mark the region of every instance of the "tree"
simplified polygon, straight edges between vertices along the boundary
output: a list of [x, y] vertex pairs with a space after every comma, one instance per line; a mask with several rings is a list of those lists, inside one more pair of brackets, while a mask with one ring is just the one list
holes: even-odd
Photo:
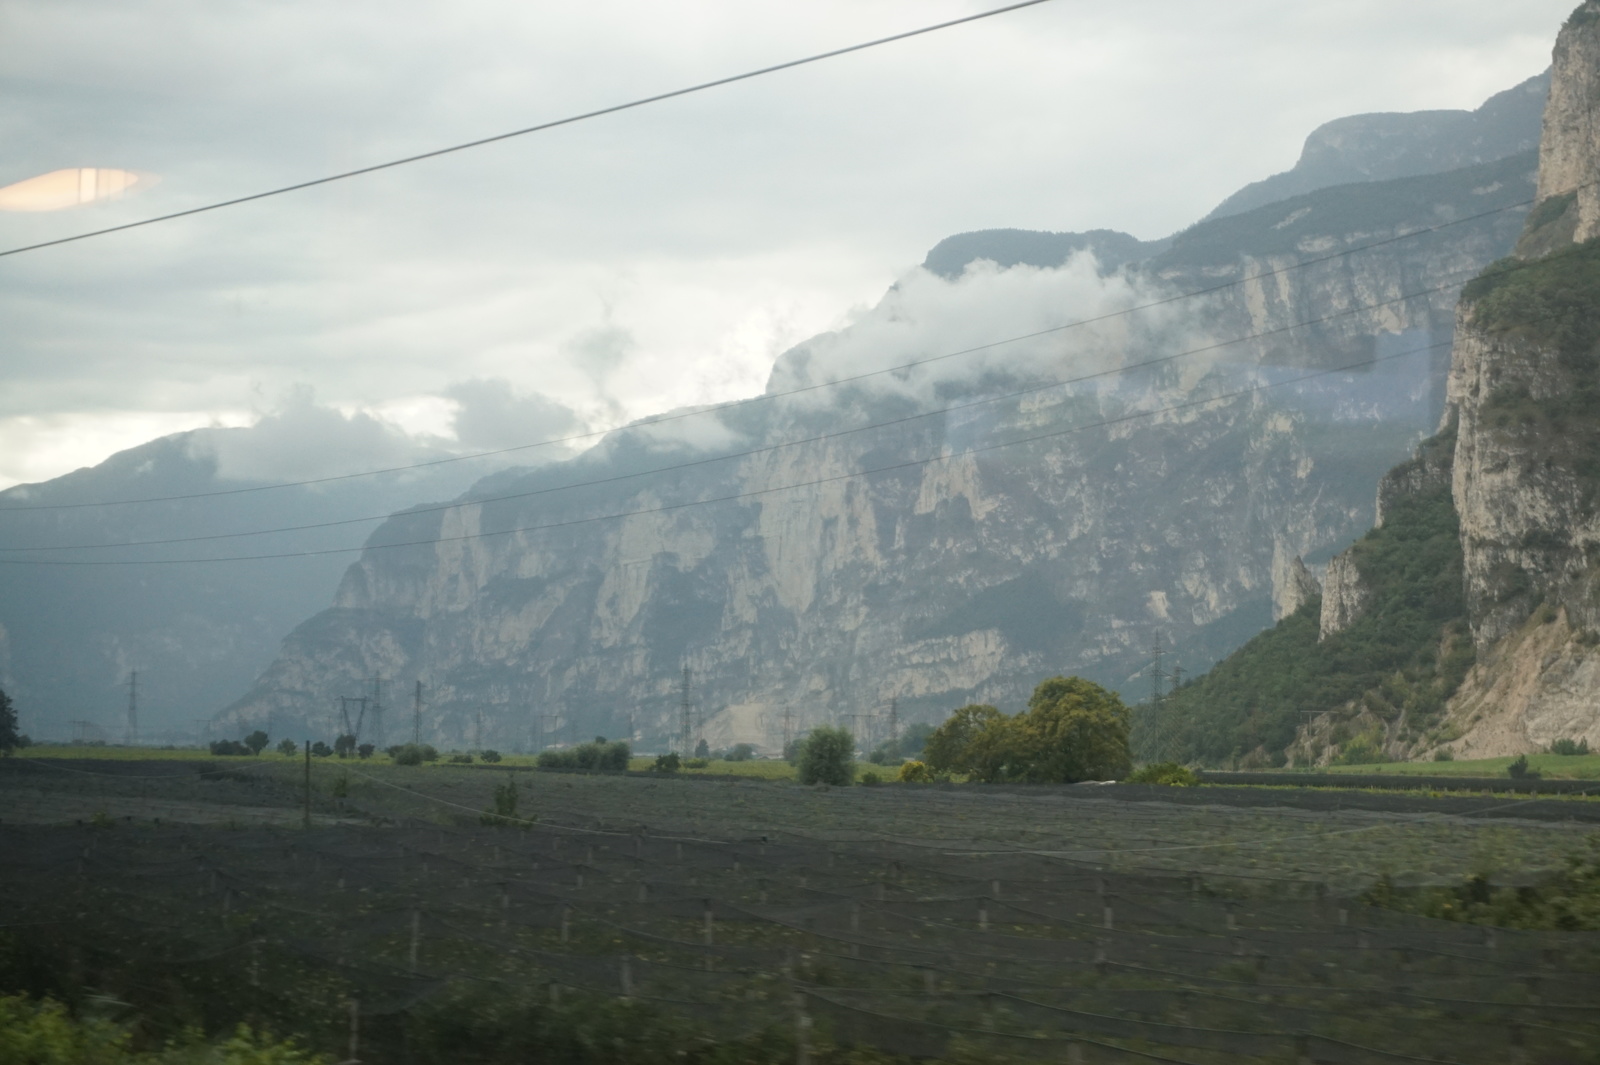
[[928, 735], [924, 744], [922, 760], [934, 771], [978, 775], [977, 760], [978, 752], [973, 743], [981, 733], [997, 727], [1006, 720], [1006, 715], [993, 706], [985, 704], [970, 704], [957, 710], [942, 724]]
[[370, 759], [376, 750], [375, 745], [370, 743], [364, 743], [357, 746], [357, 754], [360, 759]]
[[357, 737], [352, 734], [342, 734], [336, 738], [333, 748], [334, 753], [340, 758], [350, 758], [357, 750]]
[[324, 742], [319, 740], [313, 743], [311, 749], [312, 755], [316, 757], [329, 757], [335, 752]]
[[17, 714], [11, 699], [4, 691], [0, 689], [0, 753], [9, 757], [16, 748], [22, 745]]
[[1024, 779], [1036, 782], [1062, 783], [1123, 778], [1132, 769], [1129, 742], [1130, 712], [1117, 695], [1083, 678], [1058, 676], [1040, 683], [1030, 698], [1028, 712], [1017, 719], [1025, 762]]
[[824, 784], [847, 786], [854, 782], [854, 738], [847, 729], [824, 727], [815, 728], [802, 744], [798, 752], [797, 765], [800, 782], [807, 785]]
[[294, 757], [300, 749], [294, 740], [286, 738], [279, 742], [276, 748], [279, 754], [288, 757]]
[[700, 759], [709, 759], [711, 753], [708, 743], [704, 738], [700, 739], [695, 748], [694, 757]]
[[249, 748], [252, 754], [257, 756], [268, 746], [269, 738], [266, 732], [258, 729], [252, 732], [244, 738], [244, 745]]

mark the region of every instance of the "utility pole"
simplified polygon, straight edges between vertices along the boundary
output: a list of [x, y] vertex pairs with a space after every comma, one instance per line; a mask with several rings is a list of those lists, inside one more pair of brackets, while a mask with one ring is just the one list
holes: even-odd
[[420, 745], [420, 722], [422, 710], [423, 684], [419, 678], [415, 686], [413, 744]]
[[129, 697], [127, 716], [127, 729], [124, 742], [129, 746], [138, 745], [137, 697], [137, 680], [138, 674], [136, 670], [131, 672], [128, 683]]
[[309, 830], [311, 826], [311, 742], [308, 738], [304, 743], [304, 758], [303, 825], [305, 829]]
[[693, 757], [693, 727], [692, 706], [690, 698], [690, 668], [686, 666], [682, 669], [681, 692], [681, 744], [684, 758]]

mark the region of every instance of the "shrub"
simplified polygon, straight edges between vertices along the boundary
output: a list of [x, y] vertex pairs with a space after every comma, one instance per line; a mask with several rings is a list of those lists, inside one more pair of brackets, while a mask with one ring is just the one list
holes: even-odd
[[726, 760], [733, 762], [742, 762], [752, 760], [756, 752], [755, 746], [747, 743], [739, 743], [725, 753]]
[[846, 729], [823, 726], [813, 730], [800, 747], [797, 758], [797, 766], [800, 782], [807, 785], [820, 784], [847, 786], [854, 781], [854, 738]]
[[1128, 783], [1186, 787], [1198, 785], [1199, 779], [1193, 772], [1183, 765], [1172, 762], [1164, 762], [1144, 766], [1127, 777]]
[[1433, 756], [1433, 761], [1438, 762], [1451, 762], [1455, 760], [1454, 752], [1448, 748], [1441, 748], [1436, 750]]
[[676, 773], [681, 767], [681, 759], [674, 751], [664, 754], [658, 755], [651, 770], [659, 773]]
[[334, 780], [329, 793], [336, 798], [347, 798], [349, 794], [349, 779], [346, 773], [341, 772], [340, 776]]
[[405, 744], [405, 745], [389, 747], [387, 752], [397, 765], [418, 766], [426, 762], [431, 762], [439, 760], [439, 754], [435, 748], [426, 744]]
[[913, 760], [905, 762], [900, 768], [896, 778], [901, 783], [930, 783], [934, 782], [934, 776], [927, 764], [921, 761]]
[[486, 749], [479, 754], [479, 757], [482, 762], [492, 764], [502, 762], [502, 757], [500, 753], [492, 749]]
[[210, 754], [217, 756], [250, 756], [253, 752], [244, 743], [234, 740], [220, 740], [209, 743]]
[[480, 821], [483, 825], [493, 827], [526, 827], [528, 823], [537, 820], [534, 816], [524, 816], [518, 813], [518, 794], [514, 774], [507, 773], [508, 778], [505, 784], [496, 786], [493, 790], [493, 810], [484, 812], [480, 817]]
[[279, 742], [276, 748], [279, 754], [288, 757], [294, 757], [299, 751], [299, 745], [293, 740], [287, 738]]
[[474, 760], [472, 755], [468, 753], [460, 753], [451, 755], [447, 761], [452, 764], [471, 764]]
[[311, 752], [314, 757], [326, 758], [333, 755], [334, 751], [324, 741], [317, 741], [312, 744]]
[[1564, 756], [1578, 756], [1590, 754], [1590, 748], [1586, 737], [1576, 742], [1568, 738], [1556, 740], [1549, 748], [1549, 754]]
[[259, 755], [267, 747], [269, 740], [268, 734], [262, 730], [255, 730], [245, 737], [243, 743], [250, 751], [252, 755]]
[[701, 757], [695, 757], [686, 760], [683, 764], [684, 768], [689, 769], [705, 769], [709, 767], [711, 761], [707, 758]]
[[336, 738], [333, 749], [335, 754], [340, 758], [347, 758], [354, 755], [358, 746], [357, 737], [352, 734], [341, 734]]
[[370, 759], [375, 751], [375, 745], [370, 743], [360, 744], [357, 748], [357, 754], [360, 759]]
[[1512, 779], [1521, 780], [1531, 780], [1538, 779], [1542, 776], [1538, 770], [1530, 768], [1526, 755], [1521, 755], [1507, 766], [1507, 773]]
[[875, 771], [867, 771], [861, 776], [860, 783], [865, 786], [877, 786], [882, 785], [883, 781], [879, 774]]
[[631, 756], [631, 750], [628, 744], [622, 741], [607, 742], [597, 736], [596, 741], [561, 750], [548, 750], [540, 752], [536, 760], [536, 765], [542, 768], [575, 769], [590, 771], [622, 771], [627, 769]]

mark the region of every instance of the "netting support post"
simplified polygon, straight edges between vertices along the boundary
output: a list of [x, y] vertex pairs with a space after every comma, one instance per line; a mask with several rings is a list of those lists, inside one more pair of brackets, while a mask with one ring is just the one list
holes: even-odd
[[348, 1061], [352, 1063], [359, 1063], [359, 1047], [360, 1013], [359, 1000], [352, 998], [348, 1001], [349, 1019], [349, 1048]]
[[633, 985], [631, 967], [631, 956], [623, 955], [620, 962], [620, 979], [623, 998], [631, 998], [633, 993]]
[[1311, 1055], [1309, 1035], [1299, 1034], [1294, 1037], [1294, 1049], [1296, 1065], [1313, 1065], [1313, 1060]]
[[409, 951], [408, 956], [409, 969], [413, 973], [417, 971], [419, 958], [421, 917], [420, 909], [413, 909], [411, 914]]
[[1512, 1024], [1508, 1033], [1510, 1049], [1508, 1060], [1514, 1065], [1524, 1065], [1528, 1059], [1523, 1030], [1520, 1025]]
[[568, 943], [570, 936], [570, 908], [562, 905], [560, 913], [560, 942], [564, 944]]
[[1067, 1045], [1066, 1052], [1066, 1059], [1067, 1065], [1084, 1065], [1085, 1059], [1082, 1044], [1074, 1042]]
[[980, 932], [986, 932], [989, 930], [989, 920], [988, 911], [986, 906], [980, 906], [978, 913], [978, 922]]
[[796, 1020], [796, 1065], [810, 1065], [810, 1032], [813, 1022], [806, 1011], [804, 995], [796, 994], [794, 1000]]
[[1109, 905], [1103, 906], [1103, 928], [1107, 930], [1114, 930], [1114, 913], [1113, 908]]
[[703, 917], [704, 941], [707, 946], [713, 945], [714, 939], [714, 916], [710, 901], [708, 898], [704, 903]]

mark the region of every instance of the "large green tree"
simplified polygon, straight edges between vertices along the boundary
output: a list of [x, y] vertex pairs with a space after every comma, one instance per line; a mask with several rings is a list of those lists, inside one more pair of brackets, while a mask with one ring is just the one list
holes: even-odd
[[801, 784], [826, 784], [846, 787], [854, 782], [854, 738], [850, 732], [842, 728], [819, 727], [813, 730], [800, 746], [797, 758], [797, 770]]
[[991, 705], [974, 704], [959, 709], [930, 735], [924, 750], [924, 760], [932, 770], [961, 774], [981, 783], [1017, 780], [1045, 783], [1069, 783], [1094, 779], [1118, 779], [1132, 770], [1129, 743], [1130, 711], [1114, 693], [1079, 677], [1054, 677], [1041, 683], [1032, 694], [1027, 712], [1010, 717]]
[[1039, 782], [1070, 783], [1088, 780], [1120, 779], [1132, 770], [1129, 740], [1130, 712], [1116, 694], [1080, 677], [1057, 677], [1041, 682], [1030, 698], [1028, 712], [1017, 720], [1027, 758], [1026, 779]]

